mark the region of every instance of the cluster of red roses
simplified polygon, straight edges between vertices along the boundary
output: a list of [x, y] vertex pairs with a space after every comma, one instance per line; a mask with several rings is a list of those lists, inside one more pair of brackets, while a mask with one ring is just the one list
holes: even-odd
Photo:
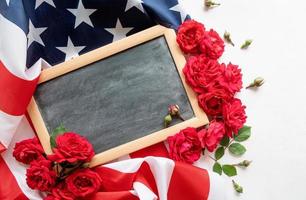
[[240, 100], [234, 97], [237, 92], [242, 88], [242, 76], [241, 71], [237, 65], [220, 63], [216, 60], [224, 53], [224, 42], [217, 33], [213, 30], [206, 31], [204, 25], [193, 20], [190, 20], [183, 23], [179, 28], [177, 35], [177, 42], [182, 50], [188, 57], [187, 62], [183, 70], [187, 82], [198, 95], [198, 100], [199, 106], [203, 109], [210, 119], [210, 123], [208, 127], [197, 132], [196, 128], [186, 128], [176, 135], [168, 138], [170, 150], [170, 155], [173, 159], [192, 163], [200, 158], [201, 152], [204, 148], [211, 152], [214, 151], [224, 136], [231, 137], [239, 131], [243, 126], [246, 121], [245, 106], [243, 106]]
[[27, 170], [26, 174], [27, 178], [26, 180], [29, 187], [41, 191], [49, 193], [45, 199], [46, 200], [65, 200], [84, 199], [84, 197], [88, 197], [98, 192], [101, 187], [102, 181], [100, 175], [92, 169], [86, 168], [85, 163], [89, 162], [94, 155], [94, 151], [92, 145], [83, 137], [77, 134], [68, 132], [57, 136], [55, 141], [57, 146], [53, 150], [54, 154], [46, 156], [42, 147], [37, 138], [29, 139], [16, 143], [13, 154], [16, 160], [25, 164], [30, 164], [30, 166]]

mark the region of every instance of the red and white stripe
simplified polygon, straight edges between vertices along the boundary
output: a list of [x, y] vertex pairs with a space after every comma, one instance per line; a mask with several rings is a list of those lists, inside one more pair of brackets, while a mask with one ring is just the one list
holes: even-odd
[[[15, 143], [25, 139], [34, 137], [35, 134], [24, 114], [31, 97], [36, 87], [38, 78], [44, 61], [40, 60], [28, 70], [26, 68], [26, 61], [27, 39], [23, 31], [17, 26], [0, 15], [0, 25], [1, 29], [6, 31], [0, 31], [0, 143], [0, 175], [1, 179], [0, 188], [0, 200], [24, 199], [39, 200], [43, 198], [42, 194], [29, 188], [26, 183], [26, 179], [25, 174], [27, 166], [20, 164], [13, 158], [12, 153]], [[181, 163], [175, 162], [167, 158], [168, 153], [164, 143], [160, 143], [147, 148], [120, 159], [120, 161], [102, 166], [96, 169], [101, 175], [103, 179], [104, 190], [93, 197], [93, 199], [118, 200], [133, 200], [139, 199], [144, 200], [167, 199], [171, 200], [200, 199], [218, 200], [227, 199], [220, 191], [223, 187], [222, 179], [214, 174], [202, 169]]]
[[0, 25], [1, 29], [6, 31], [0, 31], [0, 89], [1, 93], [0, 98], [0, 150], [2, 151], [8, 147], [20, 122], [32, 95], [36, 87], [41, 68], [39, 62], [38, 62], [28, 70], [26, 70], [26, 61], [27, 39], [25, 33], [16, 25], [0, 15]]

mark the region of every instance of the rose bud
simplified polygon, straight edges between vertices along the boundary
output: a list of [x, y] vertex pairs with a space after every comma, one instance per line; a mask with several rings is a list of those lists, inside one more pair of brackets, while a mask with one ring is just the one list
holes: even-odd
[[243, 193], [243, 187], [239, 185], [233, 180], [232, 179], [233, 186], [236, 192], [241, 193]]
[[168, 108], [168, 114], [170, 114], [172, 118], [173, 117], [177, 117], [183, 121], [184, 121], [184, 120], [180, 114], [180, 110], [178, 109], [180, 109], [178, 105], [170, 105]]
[[251, 88], [257, 88], [263, 85], [264, 83], [264, 79], [262, 77], [258, 77], [255, 79], [254, 80], [250, 85], [246, 87], [246, 89]]
[[252, 41], [253, 40], [248, 39], [250, 40], [247, 40], [242, 44], [241, 49], [246, 49], [251, 45]]
[[252, 161], [245, 160], [237, 164], [238, 166], [243, 167], [248, 167], [251, 163]]
[[211, 8], [221, 5], [220, 3], [217, 3], [211, 0], [205, 0], [205, 5], [207, 8]]
[[231, 39], [230, 33], [226, 31], [225, 30], [224, 37], [225, 41], [229, 43], [233, 46], [234, 46], [234, 44]]
[[172, 116], [176, 116], [179, 112], [179, 106], [177, 105], [170, 105], [168, 108], [168, 113]]
[[167, 128], [170, 124], [172, 122], [172, 118], [170, 114], [169, 114], [165, 116], [164, 121], [164, 127]]

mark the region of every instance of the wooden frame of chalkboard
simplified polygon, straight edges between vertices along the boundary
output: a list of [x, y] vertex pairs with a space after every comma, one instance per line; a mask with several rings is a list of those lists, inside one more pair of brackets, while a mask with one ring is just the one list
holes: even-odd
[[[208, 123], [208, 119], [203, 110], [199, 108], [196, 95], [192, 90], [185, 82], [185, 78], [182, 71], [185, 64], [185, 58], [176, 43], [176, 36], [175, 31], [158, 25], [102, 47], [82, 55], [78, 57], [42, 71], [38, 83], [39, 84], [46, 82], [88, 65], [92, 63], [106, 58], [121, 52], [127, 51], [131, 48], [159, 37], [164, 36], [178, 73], [181, 79], [189, 101], [194, 113], [194, 117], [169, 127], [153, 133], [110, 149], [103, 152], [98, 152], [97, 151], [89, 166], [93, 167], [108, 162], [125, 155], [165, 140], [169, 136], [174, 134], [187, 127], [199, 127]], [[40, 111], [37, 103], [33, 97], [28, 107], [28, 113], [31, 119], [40, 141], [46, 153], [51, 155], [52, 151], [50, 144], [50, 137], [42, 115]]]

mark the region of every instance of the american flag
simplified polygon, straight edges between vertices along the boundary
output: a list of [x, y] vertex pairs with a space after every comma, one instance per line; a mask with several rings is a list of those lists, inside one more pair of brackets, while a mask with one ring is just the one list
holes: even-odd
[[29, 68], [41, 59], [52, 66], [59, 63], [70, 59], [74, 57], [87, 52], [145, 29], [158, 23], [169, 27], [176, 28], [183, 21], [189, 17], [185, 12], [180, 9], [180, 5], [177, 0], [115, 0], [111, 1], [103, 0], [72, 0], [68, 1], [58, 0], [3, 0], [0, 4], [0, 12], [4, 17], [18, 26], [24, 33], [27, 38], [26, 45], [26, 66]]
[[[155, 25], [160, 24], [175, 29], [185, 20], [191, 18], [181, 8], [178, 0], [0, 0], [0, 149], [0, 175], [1, 179], [0, 188], [0, 199], [42, 199], [43, 195], [28, 188], [25, 179], [26, 167], [16, 162], [12, 156], [12, 151], [15, 143], [24, 139], [33, 137], [35, 134], [26, 117], [26, 108], [35, 89], [39, 75], [42, 69], [51, 67], [114, 41], [118, 40]], [[190, 199], [222, 199], [216, 191], [215, 176], [206, 170], [175, 162], [169, 159], [160, 157], [167, 157], [167, 150], [163, 142], [125, 157], [130, 159], [106, 165], [100, 167], [99, 172], [107, 177], [105, 189], [93, 199], [173, 199], [177, 200]], [[144, 157], [146, 156], [159, 156], [157, 157]], [[192, 178], [197, 175], [197, 179]]]

